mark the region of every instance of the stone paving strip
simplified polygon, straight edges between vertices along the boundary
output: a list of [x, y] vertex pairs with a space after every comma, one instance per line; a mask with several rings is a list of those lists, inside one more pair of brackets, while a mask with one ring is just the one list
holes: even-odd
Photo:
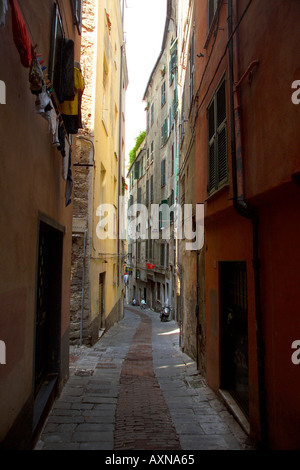
[[251, 449], [246, 435], [236, 421], [207, 385], [205, 381], [197, 371], [195, 362], [179, 348], [178, 324], [174, 321], [163, 323], [159, 321], [159, 314], [149, 310], [141, 311], [137, 308], [126, 307], [125, 318], [108, 330], [92, 348], [71, 347], [70, 377], [60, 396], [55, 402], [36, 446], [36, 450], [132, 450], [143, 449], [168, 450], [172, 449], [193, 450], [214, 450]]

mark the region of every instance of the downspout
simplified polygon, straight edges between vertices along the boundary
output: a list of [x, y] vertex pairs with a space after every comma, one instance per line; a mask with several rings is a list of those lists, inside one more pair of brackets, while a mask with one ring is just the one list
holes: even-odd
[[82, 277], [82, 287], [81, 306], [81, 311], [80, 330], [80, 346], [82, 345], [83, 325], [83, 320], [84, 300], [84, 294], [85, 274], [85, 263], [86, 247], [87, 235], [88, 231], [86, 228], [84, 235], [84, 243], [83, 258]]
[[237, 98], [238, 87], [234, 88], [234, 71], [233, 48], [233, 11], [232, 0], [228, 0], [228, 32], [229, 42], [228, 46], [229, 56], [229, 91], [230, 113], [230, 133], [231, 153], [232, 173], [233, 199], [233, 206], [236, 212], [241, 216], [246, 218], [252, 222], [252, 244], [255, 293], [256, 336], [257, 352], [258, 387], [259, 399], [260, 422], [261, 442], [262, 447], [267, 447], [268, 438], [266, 401], [265, 382], [264, 355], [264, 344], [262, 326], [261, 295], [260, 294], [260, 272], [259, 249], [259, 218], [257, 209], [249, 205], [244, 198], [243, 187], [242, 162], [242, 154], [240, 132], [240, 117], [238, 113], [238, 109], [235, 110], [235, 92]]
[[[123, 41], [121, 48], [120, 69], [120, 79], [119, 102], [119, 147], [118, 170], [118, 206], [117, 229], [117, 241], [118, 245], [117, 250], [117, 287], [119, 287], [120, 281], [120, 210], [121, 176], [121, 163], [122, 141], [122, 94], [123, 72], [123, 64], [124, 42], [124, 36]], [[122, 35], [124, 35], [124, 0], [122, 0]], [[123, 264], [123, 257], [122, 262]]]

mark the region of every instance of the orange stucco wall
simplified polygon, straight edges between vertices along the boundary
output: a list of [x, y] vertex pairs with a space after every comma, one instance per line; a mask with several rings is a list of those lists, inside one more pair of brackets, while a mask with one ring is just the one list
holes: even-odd
[[[250, 76], [246, 76], [239, 89], [245, 198], [259, 210], [259, 239], [261, 306], [263, 321], [263, 335], [265, 350], [265, 377], [269, 442], [270, 447], [279, 449], [298, 448], [300, 440], [299, 429], [300, 407], [296, 396], [300, 386], [300, 365], [292, 364], [292, 341], [299, 339], [299, 296], [298, 289], [300, 274], [300, 226], [299, 222], [300, 188], [292, 180], [292, 175], [300, 171], [299, 140], [300, 105], [293, 105], [291, 83], [300, 78], [300, 68], [296, 58], [299, 47], [300, 33], [298, 26], [300, 19], [300, 2], [278, 0], [274, 2], [252, 2], [235, 36], [235, 82], [239, 79], [253, 60], [260, 61]], [[211, 197], [207, 197], [207, 122], [206, 109], [223, 75], [228, 81], [228, 54], [219, 62], [227, 42], [227, 5], [222, 5], [220, 12], [220, 28], [211, 58], [206, 68], [213, 41], [212, 37], [205, 51], [204, 46], [207, 36], [207, 18], [205, 12], [207, 1], [197, 6], [197, 52], [204, 52], [204, 58], [197, 58], [197, 84], [202, 80], [198, 101], [201, 105], [199, 109], [196, 130], [196, 200], [206, 204], [205, 234], [205, 269], [207, 336], [207, 375], [209, 384], [217, 391], [220, 385], [219, 285], [218, 262], [226, 260], [245, 260], [247, 264], [248, 294], [249, 360], [249, 418], [252, 436], [259, 438], [259, 423], [254, 281], [252, 263], [252, 230], [251, 223], [236, 213], [232, 207], [230, 140], [228, 144], [228, 185]], [[234, 2], [235, 19], [240, 17], [247, 4], [247, 0]], [[229, 108], [227, 103], [229, 136]]]

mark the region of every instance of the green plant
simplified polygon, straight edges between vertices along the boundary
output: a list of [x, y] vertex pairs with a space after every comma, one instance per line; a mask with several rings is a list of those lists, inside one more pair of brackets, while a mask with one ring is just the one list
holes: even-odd
[[145, 131], [142, 131], [138, 136], [136, 139], [136, 143], [132, 150], [129, 153], [129, 162], [131, 166], [136, 156], [136, 153], [139, 147], [145, 139], [146, 133]]

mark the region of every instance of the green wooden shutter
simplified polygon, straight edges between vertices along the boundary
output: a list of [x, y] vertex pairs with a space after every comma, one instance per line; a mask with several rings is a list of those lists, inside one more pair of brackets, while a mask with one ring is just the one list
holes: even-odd
[[139, 162], [136, 162], [134, 168], [134, 177], [135, 179], [139, 179]]

